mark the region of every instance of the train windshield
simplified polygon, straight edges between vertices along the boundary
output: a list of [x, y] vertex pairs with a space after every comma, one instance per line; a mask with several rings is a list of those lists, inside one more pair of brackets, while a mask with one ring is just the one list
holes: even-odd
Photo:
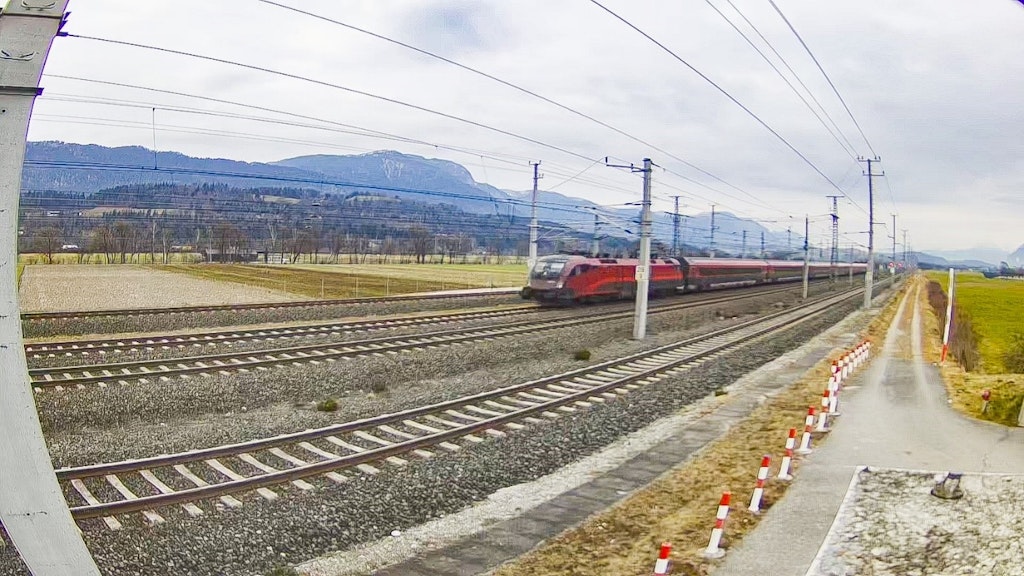
[[567, 260], [550, 260], [540, 259], [534, 266], [531, 272], [531, 278], [540, 279], [557, 279], [560, 275], [567, 264]]

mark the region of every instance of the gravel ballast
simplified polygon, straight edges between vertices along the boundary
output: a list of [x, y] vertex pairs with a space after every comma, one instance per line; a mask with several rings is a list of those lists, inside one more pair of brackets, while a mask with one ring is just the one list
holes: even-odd
[[[73, 466], [149, 456], [260, 438], [434, 403], [558, 373], [684, 339], [741, 321], [743, 316], [780, 302], [778, 294], [722, 306], [684, 310], [651, 316], [649, 338], [642, 342], [630, 341], [631, 321], [621, 320], [386, 356], [365, 356], [331, 363], [307, 364], [246, 373], [112, 386], [60, 391], [48, 390], [36, 396], [41, 418], [55, 466]], [[327, 414], [311, 409], [314, 403], [328, 398], [338, 399], [339, 411]], [[571, 357], [580, 348], [592, 351], [590, 362], [574, 362]]]
[[[106, 574], [214, 574], [237, 575], [266, 573], [276, 563], [292, 563], [383, 536], [460, 509], [498, 489], [545, 475], [733, 381], [737, 375], [753, 369], [794, 347], [842, 318], [854, 305], [796, 327], [785, 335], [759, 342], [670, 379], [651, 384], [616, 401], [526, 428], [501, 440], [488, 440], [454, 454], [443, 454], [402, 467], [387, 466], [374, 478], [354, 474], [346, 485], [337, 488], [321, 478], [314, 481], [320, 489], [302, 494], [288, 487], [286, 497], [269, 504], [252, 495], [245, 495], [242, 509], [216, 513], [210, 503], [200, 503], [209, 513], [197, 519], [179, 518], [169, 509], [167, 524], [151, 528], [139, 525], [141, 520], [131, 517], [121, 533], [110, 532], [93, 522], [86, 523], [86, 539]], [[11, 566], [9, 552], [0, 555], [0, 571]], [[624, 340], [623, 347], [638, 344]]]
[[358, 317], [371, 317], [385, 315], [494, 306], [524, 304], [518, 296], [506, 294], [460, 295], [449, 297], [346, 303], [342, 304], [260, 309], [193, 312], [158, 313], [133, 316], [111, 316], [78, 318], [32, 319], [23, 321], [23, 334], [25, 338], [45, 338], [99, 334], [139, 333], [277, 323], [311, 321]]

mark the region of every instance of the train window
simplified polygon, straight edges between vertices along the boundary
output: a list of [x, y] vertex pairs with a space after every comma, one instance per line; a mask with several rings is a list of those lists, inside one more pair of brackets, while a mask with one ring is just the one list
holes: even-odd
[[565, 261], [549, 261], [539, 260], [536, 264], [531, 272], [531, 277], [542, 279], [555, 279], [559, 277], [566, 263]]

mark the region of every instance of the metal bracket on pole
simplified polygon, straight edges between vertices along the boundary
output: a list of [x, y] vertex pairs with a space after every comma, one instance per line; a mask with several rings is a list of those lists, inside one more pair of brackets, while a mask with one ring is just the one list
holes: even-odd
[[633, 340], [641, 340], [645, 338], [650, 277], [650, 262], [652, 227], [651, 206], [651, 176], [653, 164], [649, 158], [643, 158], [643, 168], [638, 168], [633, 165], [613, 165], [608, 163], [606, 158], [606, 166], [629, 169], [633, 172], [642, 172], [644, 184], [641, 217], [640, 247], [637, 267], [635, 271], [636, 289], [636, 302], [634, 318]]
[[33, 576], [99, 576], [99, 572], [70, 513], [55, 475], [39, 422], [24, 351], [16, 279], [19, 202], [28, 125], [35, 99], [40, 92], [38, 84], [51, 45], [64, 23], [68, 0], [12, 0], [0, 14], [0, 376], [0, 487], [0, 521]]

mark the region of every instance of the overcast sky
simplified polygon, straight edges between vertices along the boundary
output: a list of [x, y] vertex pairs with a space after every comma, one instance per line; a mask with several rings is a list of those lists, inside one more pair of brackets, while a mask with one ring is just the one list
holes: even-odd
[[[493, 81], [358, 32], [254, 0], [184, 3], [167, 0], [71, 0], [67, 32], [147, 44], [250, 64], [383, 96], [513, 133], [542, 145], [418, 110], [294, 78], [175, 55], [75, 38], [59, 38], [51, 52], [29, 139], [153, 147], [154, 111], [156, 148], [202, 156], [262, 162], [315, 153], [351, 154], [386, 149], [453, 160], [467, 166], [476, 180], [521, 191], [531, 186], [530, 160], [542, 161], [542, 187], [615, 206], [640, 199], [639, 177], [594, 162], [608, 155], [622, 164], [649, 157], [662, 168], [654, 172], [655, 209], [671, 210], [671, 196], [681, 195], [684, 213], [708, 212], [711, 204], [779, 230], [802, 228], [805, 213], [814, 219], [812, 236], [827, 233], [827, 195], [842, 193], [758, 122], [700, 76], [589, 0], [381, 0], [371, 1], [285, 0], [281, 2], [420, 47], [523, 87], [621, 130], [645, 144]], [[916, 249], [999, 248], [1008, 252], [1024, 242], [1024, 117], [1019, 100], [1024, 92], [1024, 6], [1016, 0], [775, 0], [827, 72], [863, 130], [867, 143], [820, 72], [767, 0], [731, 0], [799, 75], [797, 81], [726, 0], [601, 0], [603, 4], [663, 44], [724, 89], [784, 138], [848, 196], [840, 200], [842, 243], [866, 244], [867, 181], [853, 156], [882, 156], [875, 188], [876, 243], [888, 248], [892, 212]], [[52, 77], [75, 76], [227, 100], [385, 132], [436, 146], [342, 133], [335, 125], [205, 100]], [[749, 36], [802, 93], [801, 81], [822, 106], [839, 130], [834, 137], [759, 54], [712, 7], [712, 3]], [[174, 111], [175, 106], [276, 120], [302, 126]], [[109, 106], [111, 99], [144, 103], [137, 107]]]

